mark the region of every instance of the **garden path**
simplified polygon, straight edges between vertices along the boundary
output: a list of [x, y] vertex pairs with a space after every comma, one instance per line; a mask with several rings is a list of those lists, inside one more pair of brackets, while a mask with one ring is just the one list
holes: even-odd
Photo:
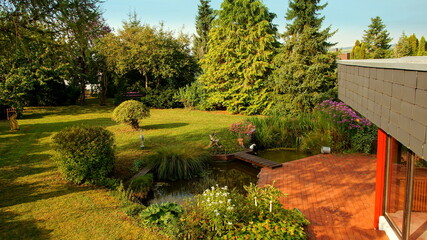
[[385, 232], [374, 230], [373, 223], [375, 196], [376, 159], [374, 155], [353, 154], [349, 155], [329, 155], [318, 155], [286, 163], [280, 168], [273, 169], [263, 168], [260, 173], [258, 185], [273, 184], [289, 196], [280, 200], [285, 208], [298, 208], [307, 218], [311, 223], [308, 227], [309, 239], [336, 240], [388, 239]]

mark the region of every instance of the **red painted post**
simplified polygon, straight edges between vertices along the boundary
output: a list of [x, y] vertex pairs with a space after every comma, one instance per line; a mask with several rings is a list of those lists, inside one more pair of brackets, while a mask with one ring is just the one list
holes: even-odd
[[374, 211], [374, 228], [378, 230], [379, 224], [379, 217], [383, 215], [383, 210], [384, 202], [383, 202], [385, 179], [384, 180], [385, 174], [385, 170], [387, 151], [387, 135], [382, 129], [378, 128], [377, 152], [376, 180], [375, 206]]

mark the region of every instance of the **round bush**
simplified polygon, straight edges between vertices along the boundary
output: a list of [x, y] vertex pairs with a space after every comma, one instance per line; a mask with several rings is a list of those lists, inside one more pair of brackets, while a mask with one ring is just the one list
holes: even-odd
[[134, 129], [139, 129], [139, 124], [138, 120], [141, 119], [146, 118], [150, 116], [150, 111], [148, 107], [147, 107], [142, 103], [138, 101], [133, 100], [129, 100], [122, 103], [117, 107], [114, 109], [112, 119], [117, 122], [119, 123], [123, 123], [131, 125]]
[[79, 184], [86, 182], [98, 182], [103, 180], [112, 171], [115, 161], [114, 148], [114, 141], [113, 134], [109, 131], [100, 127], [88, 127], [77, 126], [67, 128], [59, 132], [52, 138], [55, 145], [56, 155], [56, 159], [59, 169], [67, 180]]

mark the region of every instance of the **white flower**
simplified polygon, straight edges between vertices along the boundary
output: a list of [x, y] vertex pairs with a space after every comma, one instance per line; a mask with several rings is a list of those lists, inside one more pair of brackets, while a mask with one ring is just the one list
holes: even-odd
[[228, 199], [227, 202], [230, 203], [231, 201], [231, 199]]
[[231, 225], [232, 225], [232, 222], [229, 222], [226, 224]]
[[219, 203], [220, 204], [222, 204], [224, 202], [220, 200]]

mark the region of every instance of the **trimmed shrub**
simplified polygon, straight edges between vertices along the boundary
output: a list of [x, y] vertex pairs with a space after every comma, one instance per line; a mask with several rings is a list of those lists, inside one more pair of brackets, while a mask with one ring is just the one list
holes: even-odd
[[119, 123], [123, 123], [128, 124], [134, 128], [135, 130], [139, 129], [139, 120], [150, 116], [150, 109], [147, 107], [142, 103], [138, 101], [132, 100], [127, 100], [129, 101], [122, 102], [119, 106], [114, 109], [112, 119], [117, 122]]
[[100, 127], [92, 127], [74, 126], [62, 130], [53, 137], [53, 141], [55, 145], [56, 155], [56, 159], [59, 169], [67, 180], [74, 183], [80, 184], [84, 182], [90, 182], [94, 183], [102, 181], [110, 174], [113, 168], [115, 160], [114, 149], [114, 141], [113, 134], [109, 131]]
[[190, 179], [198, 175], [203, 171], [210, 156], [208, 153], [195, 150], [194, 147], [178, 146], [169, 146], [158, 149], [155, 154], [151, 156], [148, 160], [147, 165], [153, 167], [154, 172], [158, 179], [176, 181], [174, 180]]

